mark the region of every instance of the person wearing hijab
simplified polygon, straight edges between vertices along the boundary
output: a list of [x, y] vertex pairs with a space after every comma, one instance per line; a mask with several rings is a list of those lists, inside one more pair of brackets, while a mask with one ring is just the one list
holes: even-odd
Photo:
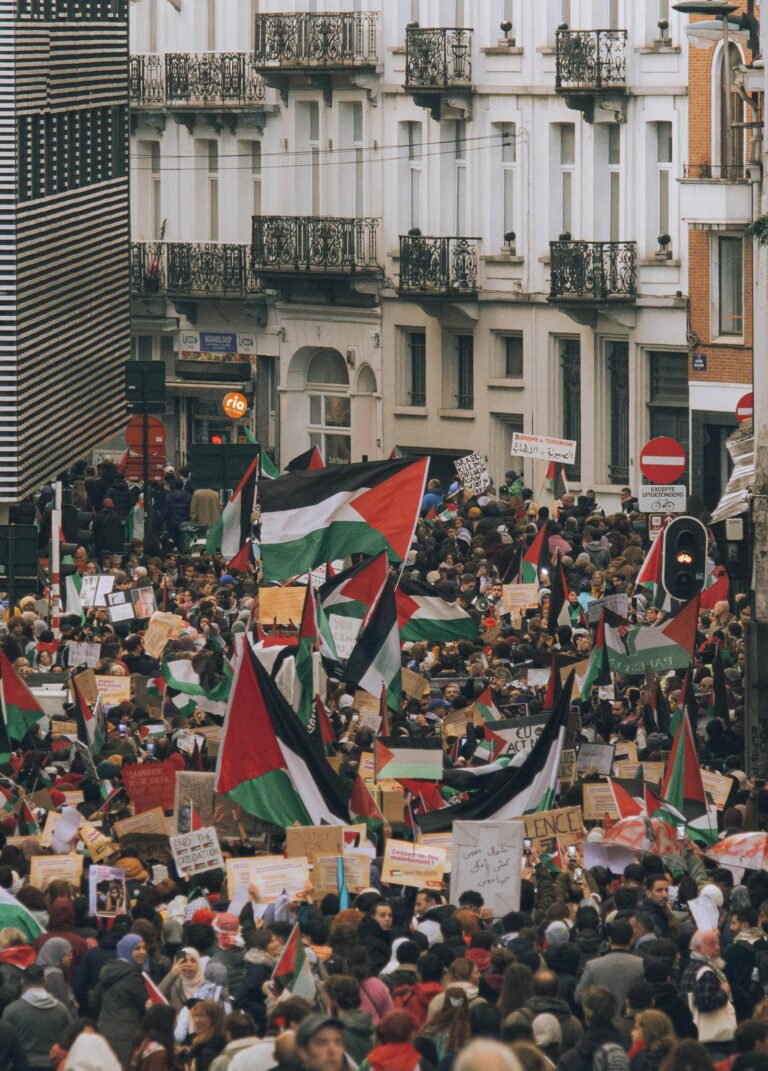
[[137, 934], [129, 933], [119, 941], [116, 947], [117, 958], [103, 967], [100, 973], [99, 982], [90, 1005], [98, 1011], [98, 1029], [106, 1037], [123, 1066], [127, 1067], [135, 1037], [139, 1030], [143, 1019], [148, 993], [142, 972], [147, 953], [143, 938]]
[[170, 970], [158, 987], [169, 1003], [177, 1012], [181, 1010], [189, 1000], [193, 999], [204, 980], [204, 976], [199, 953], [190, 946], [184, 946], [177, 955]]
[[39, 936], [33, 943], [35, 950], [39, 952], [48, 941], [57, 938], [64, 938], [69, 942], [72, 952], [72, 959], [66, 970], [67, 980], [71, 985], [74, 981], [75, 973], [81, 959], [86, 953], [88, 946], [85, 938], [75, 932], [74, 908], [71, 900], [64, 896], [60, 896], [55, 898], [51, 907], [47, 932]]
[[189, 1014], [191, 1005], [197, 1001], [211, 1001], [221, 1005], [225, 1015], [229, 1015], [232, 1009], [228, 991], [228, 980], [226, 968], [222, 964], [211, 959], [206, 965], [204, 972], [202, 984], [196, 990], [193, 1000], [189, 1001], [180, 1011], [176, 1022], [175, 1037], [178, 1042], [183, 1042], [191, 1032]]
[[106, 1039], [99, 1034], [86, 1030], [78, 1036], [69, 1051], [66, 1062], [66, 1071], [121, 1071], [121, 1065]]
[[73, 992], [67, 981], [64, 973], [71, 962], [73, 954], [72, 946], [67, 939], [57, 937], [47, 941], [43, 946], [37, 956], [37, 964], [43, 968], [45, 976], [45, 986], [49, 993], [62, 1003], [73, 1016], [76, 1014], [76, 1003]]

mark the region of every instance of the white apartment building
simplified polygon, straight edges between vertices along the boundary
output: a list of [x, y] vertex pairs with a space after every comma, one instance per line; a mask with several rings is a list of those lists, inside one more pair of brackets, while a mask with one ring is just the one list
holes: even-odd
[[[132, 97], [133, 331], [135, 356], [165, 359], [173, 408], [166, 417], [171, 452], [182, 461], [191, 443], [233, 433], [219, 405], [225, 391], [239, 385], [252, 398], [251, 429], [284, 462], [316, 442], [329, 462], [385, 457], [393, 450], [432, 455], [447, 474], [457, 453], [486, 452], [496, 481], [516, 463], [509, 449], [515, 429], [578, 440], [577, 464], [567, 470], [569, 484], [608, 494], [639, 479], [638, 450], [650, 435], [669, 434], [688, 442], [687, 232], [680, 222], [678, 187], [687, 147], [687, 52], [682, 18], [663, 0], [231, 0], [137, 0], [132, 11]], [[539, 489], [545, 463], [525, 461], [525, 480]]]

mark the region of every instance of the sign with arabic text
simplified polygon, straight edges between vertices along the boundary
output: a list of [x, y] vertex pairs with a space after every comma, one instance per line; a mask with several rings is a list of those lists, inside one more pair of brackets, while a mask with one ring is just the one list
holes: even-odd
[[517, 457], [537, 459], [556, 462], [564, 464], [573, 464], [576, 459], [577, 441], [514, 432], [512, 436], [511, 455]]

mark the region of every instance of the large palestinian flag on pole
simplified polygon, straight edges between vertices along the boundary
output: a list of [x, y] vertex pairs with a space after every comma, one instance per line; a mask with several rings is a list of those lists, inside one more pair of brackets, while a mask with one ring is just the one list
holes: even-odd
[[296, 651], [296, 672], [301, 691], [296, 710], [302, 723], [308, 727], [312, 721], [315, 710], [315, 689], [313, 685], [315, 678], [315, 665], [321, 653], [334, 660], [337, 658], [335, 643], [325, 616], [316, 601], [315, 592], [310, 582], [307, 586], [299, 631], [298, 644]]
[[345, 824], [349, 822], [348, 791], [325, 759], [320, 737], [309, 734], [251, 650], [247, 643], [237, 664], [225, 719], [216, 772], [215, 790], [239, 804], [247, 813], [278, 826], [292, 825]]
[[683, 710], [680, 725], [675, 737], [661, 791], [662, 800], [660, 807], [651, 817], [659, 817], [675, 825], [680, 814], [684, 815], [688, 835], [702, 843], [711, 844], [718, 840], [717, 815], [712, 815], [704, 789], [691, 724], [686, 710]]
[[697, 597], [687, 603], [673, 616], [658, 625], [629, 627], [624, 619], [609, 611], [605, 611], [605, 640], [610, 668], [613, 672], [628, 675], [642, 675], [648, 666], [657, 672], [688, 668], [693, 658], [698, 618], [699, 601]]
[[478, 635], [478, 622], [459, 606], [446, 600], [435, 587], [419, 580], [413, 580], [401, 577], [396, 589], [396, 605], [401, 641], [425, 642], [454, 641], [461, 639], [477, 640]]
[[163, 662], [162, 671], [167, 687], [176, 694], [168, 696], [183, 715], [191, 715], [196, 707], [218, 717], [224, 716], [232, 682], [232, 673], [225, 658], [223, 664], [223, 678], [210, 688], [205, 688], [201, 682], [200, 675], [195, 667], [195, 660], [166, 658]]
[[429, 460], [425, 458], [414, 462], [407, 459], [336, 466], [320, 470], [292, 473], [274, 480], [259, 482], [262, 564], [265, 582], [285, 580], [333, 560], [355, 553], [373, 555], [385, 550], [391, 560], [403, 561], [410, 546], [424, 490]]
[[541, 570], [549, 568], [550, 561], [549, 548], [549, 536], [550, 522], [546, 521], [537, 534], [531, 545], [522, 557], [520, 578], [522, 583], [539, 583]]
[[518, 818], [525, 814], [540, 810], [552, 809], [569, 715], [569, 698], [572, 692], [574, 676], [572, 672], [544, 729], [522, 765], [495, 769], [477, 777], [478, 788], [464, 801], [418, 817], [418, 824], [422, 832], [450, 831], [456, 820], [485, 820]]
[[554, 635], [560, 626], [571, 626], [571, 620], [569, 610], [569, 591], [563, 567], [559, 559], [551, 569], [550, 584], [550, 595], [548, 619], [548, 631]]
[[318, 447], [314, 446], [291, 460], [285, 467], [287, 472], [309, 471], [323, 469], [325, 466], [322, 456]]
[[375, 696], [380, 696], [384, 688], [387, 692], [387, 705], [391, 709], [399, 712], [401, 692], [401, 651], [393, 579], [388, 576], [377, 603], [364, 625], [345, 667], [344, 678], [348, 683], [356, 685]]
[[379, 737], [374, 742], [374, 758], [377, 780], [387, 779], [392, 780], [407, 779], [419, 781], [441, 781], [443, 774], [443, 750], [441, 740], [434, 738], [391, 738]]
[[389, 568], [386, 550], [372, 557], [366, 558], [327, 581], [318, 589], [318, 600], [327, 617], [339, 616], [356, 619], [362, 622], [376, 603], [389, 573]]
[[15, 669], [5, 653], [0, 650], [0, 699], [7, 736], [12, 740], [21, 741], [29, 730], [41, 719], [46, 716], [39, 703]]
[[671, 600], [661, 583], [663, 542], [663, 532], [653, 542], [637, 576], [635, 587], [641, 589], [646, 596], [650, 604], [658, 609], [669, 608]]
[[209, 531], [206, 542], [206, 553], [213, 554], [219, 549], [227, 562], [231, 561], [245, 545], [251, 533], [252, 518], [255, 506], [255, 493], [259, 464], [259, 454], [251, 463], [219, 518]]
[[[589, 700], [593, 687], [608, 687], [613, 681], [606, 644], [606, 617], [610, 612], [602, 608], [600, 617], [582, 688], [581, 699], [585, 702]], [[618, 623], [624, 619], [613, 615]]]

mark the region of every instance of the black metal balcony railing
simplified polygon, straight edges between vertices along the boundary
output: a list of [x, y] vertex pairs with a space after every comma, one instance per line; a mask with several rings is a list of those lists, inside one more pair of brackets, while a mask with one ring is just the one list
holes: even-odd
[[339, 12], [322, 13], [280, 14], [256, 15], [255, 54], [257, 65], [279, 67], [354, 67], [375, 65], [377, 61], [377, 27], [378, 13], [370, 12], [343, 13]]
[[253, 220], [253, 269], [258, 274], [266, 271], [326, 274], [350, 274], [378, 269], [377, 254], [377, 236], [378, 220], [370, 218], [255, 216]]
[[478, 260], [477, 245], [478, 239], [455, 237], [431, 237], [409, 235], [400, 237], [400, 291], [420, 293], [427, 295], [464, 296], [477, 292]]
[[565, 29], [556, 31], [556, 89], [566, 91], [602, 90], [623, 87], [626, 81], [626, 56], [627, 30], [596, 30], [574, 31]]
[[168, 53], [164, 55], [146, 54], [132, 56], [130, 63], [130, 96], [132, 104], [148, 106], [206, 105], [213, 106], [247, 106], [263, 101], [265, 96], [265, 83], [257, 70], [253, 53], [237, 52], [207, 52], [203, 53]]
[[472, 43], [472, 31], [468, 29], [452, 28], [430, 28], [408, 27], [406, 31], [406, 71], [405, 82], [406, 88], [419, 89], [457, 88], [471, 85], [472, 71], [471, 53]]
[[604, 301], [615, 299], [634, 299], [637, 293], [637, 244], [633, 242], [609, 242], [558, 241], [550, 243], [550, 299], [586, 299]]
[[726, 164], [717, 165], [709, 163], [699, 163], [697, 164], [685, 164], [684, 169], [684, 178], [694, 180], [698, 179], [705, 180], [718, 180], [734, 182], [749, 180], [748, 170], [744, 163]]
[[148, 297], [164, 294], [190, 296], [245, 296], [259, 292], [256, 278], [251, 269], [251, 248], [245, 244], [211, 243], [175, 243], [154, 242], [150, 243], [131, 243], [131, 288], [133, 293]]

